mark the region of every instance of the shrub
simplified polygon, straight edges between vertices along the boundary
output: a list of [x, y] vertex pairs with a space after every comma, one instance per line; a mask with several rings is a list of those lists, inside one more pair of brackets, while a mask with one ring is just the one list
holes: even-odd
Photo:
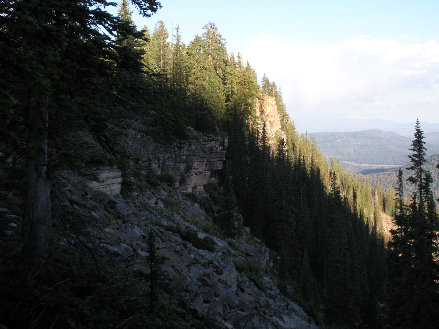
[[239, 272], [240, 272], [246, 275], [249, 279], [255, 283], [255, 284], [260, 290], [265, 291], [266, 289], [263, 278], [263, 271], [262, 269], [256, 261], [257, 260], [245, 260], [247, 261], [240, 262], [236, 261], [234, 263]]
[[159, 173], [158, 178], [159, 180], [164, 183], [170, 187], [174, 187], [175, 185], [175, 177], [170, 173], [164, 172], [160, 174]]
[[62, 144], [60, 153], [61, 157], [59, 160], [65, 165], [80, 168], [92, 165], [112, 165], [115, 160], [113, 156], [100, 145], [89, 131], [84, 130], [74, 131], [67, 135], [64, 146]]
[[203, 238], [198, 237], [198, 235], [196, 231], [190, 229], [186, 230], [183, 230], [180, 225], [176, 225], [178, 226], [166, 226], [165, 229], [177, 234], [184, 240], [189, 242], [190, 243], [195, 247], [202, 250], [207, 250], [213, 252], [215, 251], [215, 247], [216, 243], [215, 242], [211, 237], [207, 236]]

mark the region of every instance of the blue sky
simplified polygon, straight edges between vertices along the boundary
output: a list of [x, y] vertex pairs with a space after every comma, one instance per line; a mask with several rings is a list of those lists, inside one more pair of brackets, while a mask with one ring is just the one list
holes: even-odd
[[215, 23], [226, 40], [229, 52], [241, 52], [261, 78], [264, 72], [281, 87], [287, 108], [299, 131], [304, 132], [383, 128], [383, 122], [413, 123], [418, 116], [422, 122], [439, 123], [439, 18], [439, 1], [413, 0], [336, 0], [278, 1], [274, 2], [254, 0], [192, 1], [162, 0], [163, 8], [150, 18], [146, 19], [135, 16], [137, 26], [153, 29], [157, 20], [163, 20], [169, 32], [178, 25], [186, 45], [199, 33], [209, 20]]

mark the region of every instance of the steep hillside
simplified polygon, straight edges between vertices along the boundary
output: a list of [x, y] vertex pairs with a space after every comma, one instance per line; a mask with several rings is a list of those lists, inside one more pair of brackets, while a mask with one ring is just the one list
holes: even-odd
[[[283, 296], [278, 287], [277, 255], [265, 247], [263, 243], [249, 233], [249, 229], [241, 226], [243, 221], [238, 216], [237, 224], [240, 234], [237, 238], [226, 237], [204, 208], [221, 210], [221, 202], [213, 200], [206, 191], [207, 187], [221, 191], [218, 181], [218, 174], [224, 167], [227, 135], [208, 135], [192, 130], [190, 139], [182, 140], [166, 145], [156, 143], [149, 135], [145, 134], [146, 127], [133, 119], [125, 136], [119, 141], [129, 159], [122, 178], [120, 170], [114, 167], [98, 167], [80, 171], [63, 170], [54, 177], [53, 206], [58, 225], [56, 240], [66, 252], [73, 246], [61, 242], [80, 240], [93, 254], [96, 259], [109, 259], [110, 266], [124, 266], [141, 275], [148, 276], [151, 270], [148, 260], [152, 252], [148, 248], [148, 235], [152, 230], [157, 238], [157, 255], [164, 259], [162, 279], [166, 281], [163, 285], [184, 306], [182, 310], [189, 315], [190, 324], [198, 328], [292, 328], [317, 328], [311, 318], [293, 301]], [[10, 208], [1, 208], [2, 220], [7, 221], [1, 233], [3, 238], [13, 241], [17, 238], [22, 220], [22, 212], [10, 204]], [[278, 115], [263, 104], [260, 115], [268, 122], [279, 121]], [[69, 227], [79, 219], [83, 226], [79, 228]], [[47, 303], [48, 313], [56, 306], [51, 303]], [[280, 132], [278, 127], [270, 130], [274, 136]], [[65, 298], [64, 303], [72, 302]]]
[[[0, 49], [9, 51], [0, 81], [0, 92], [6, 96], [0, 122], [0, 212], [1, 220], [0, 259], [0, 326], [11, 328], [203, 328], [314, 328], [318, 325], [341, 328], [380, 328], [385, 318], [387, 255], [384, 238], [386, 227], [381, 213], [391, 214], [394, 208], [394, 192], [372, 187], [344, 172], [336, 162], [329, 164], [314, 142], [298, 134], [287, 114], [279, 88], [264, 75], [260, 86], [254, 70], [238, 56], [229, 53], [215, 23], [208, 23], [188, 45], [182, 44], [178, 28], [171, 43], [164, 23], [159, 22], [151, 34], [147, 29], [139, 32], [133, 24], [127, 0], [122, 2], [118, 17], [102, 13], [106, 1], [52, 2], [51, 21], [45, 23], [39, 6], [44, 0], [10, 2], [11, 8], [0, 15], [6, 27], [0, 30]], [[144, 15], [159, 8], [155, 0], [135, 1]], [[102, 31], [108, 28], [114, 39]], [[16, 25], [17, 16], [24, 25]]]

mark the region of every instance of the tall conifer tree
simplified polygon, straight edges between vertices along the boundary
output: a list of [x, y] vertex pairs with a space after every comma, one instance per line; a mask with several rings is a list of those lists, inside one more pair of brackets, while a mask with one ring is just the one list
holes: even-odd
[[[90, 110], [89, 117], [99, 107], [91, 100], [102, 94], [102, 86], [103, 76], [109, 77], [112, 72], [107, 60], [111, 57], [111, 49], [115, 46], [109, 35], [115, 34], [119, 26], [115, 17], [101, 9], [109, 3], [105, 0], [59, 1], [10, 1], [0, 0], [0, 8], [7, 10], [0, 15], [2, 20], [1, 37], [11, 41], [10, 45], [20, 50], [18, 55], [23, 59], [19, 68], [15, 66], [3, 68], [7, 72], [3, 77], [13, 82], [7, 93], [14, 101], [7, 106], [12, 109], [19, 104], [27, 130], [27, 198], [25, 216], [25, 248], [36, 265], [41, 264], [46, 257], [50, 238], [51, 220], [50, 182], [48, 176], [48, 147], [49, 117], [56, 120], [62, 112], [60, 108], [69, 107], [78, 113], [78, 108], [83, 112], [82, 103], [88, 103]], [[160, 4], [154, 0], [132, 0], [143, 15], [148, 16], [157, 10]], [[15, 79], [11, 73], [18, 69]]]
[[439, 321], [437, 308], [438, 296], [437, 292], [438, 284], [437, 262], [433, 258], [438, 249], [437, 240], [438, 227], [436, 209], [431, 189], [432, 178], [430, 173], [424, 169], [426, 151], [423, 132], [420, 126], [419, 120], [416, 121], [414, 138], [411, 149], [412, 153], [409, 157], [411, 165], [407, 169], [414, 171], [407, 180], [415, 186], [408, 214], [405, 214], [402, 187], [402, 170], [398, 174], [398, 184], [397, 188], [398, 196], [398, 212], [395, 218], [397, 226], [392, 232], [393, 236], [392, 249], [391, 287], [388, 318], [392, 326], [396, 328], [433, 328]]

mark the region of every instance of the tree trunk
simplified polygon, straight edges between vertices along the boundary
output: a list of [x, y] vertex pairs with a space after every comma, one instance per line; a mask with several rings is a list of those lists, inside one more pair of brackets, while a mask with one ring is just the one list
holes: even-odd
[[[46, 54], [50, 53], [50, 45], [46, 44], [34, 58], [35, 62], [34, 70], [40, 71], [41, 81], [35, 81], [29, 95], [29, 107], [27, 127], [27, 190], [24, 221], [24, 251], [30, 258], [31, 262], [34, 267], [38, 267], [46, 260], [52, 225], [51, 213], [50, 185], [47, 176], [48, 127], [48, 107], [49, 99], [47, 85], [43, 82], [46, 78], [48, 65]], [[47, 14], [44, 10], [40, 10], [35, 13], [35, 18], [42, 34], [46, 33], [48, 22]]]
[[160, 71], [162, 75], [163, 73], [163, 42], [160, 47]]
[[47, 257], [47, 253], [51, 232], [52, 223], [51, 218], [50, 184], [47, 177], [47, 155], [48, 133], [48, 96], [42, 95], [37, 91], [33, 90], [30, 97], [27, 136], [28, 155], [27, 164], [27, 187], [24, 234], [25, 234], [24, 249], [27, 254], [31, 257], [33, 265], [40, 265]]

